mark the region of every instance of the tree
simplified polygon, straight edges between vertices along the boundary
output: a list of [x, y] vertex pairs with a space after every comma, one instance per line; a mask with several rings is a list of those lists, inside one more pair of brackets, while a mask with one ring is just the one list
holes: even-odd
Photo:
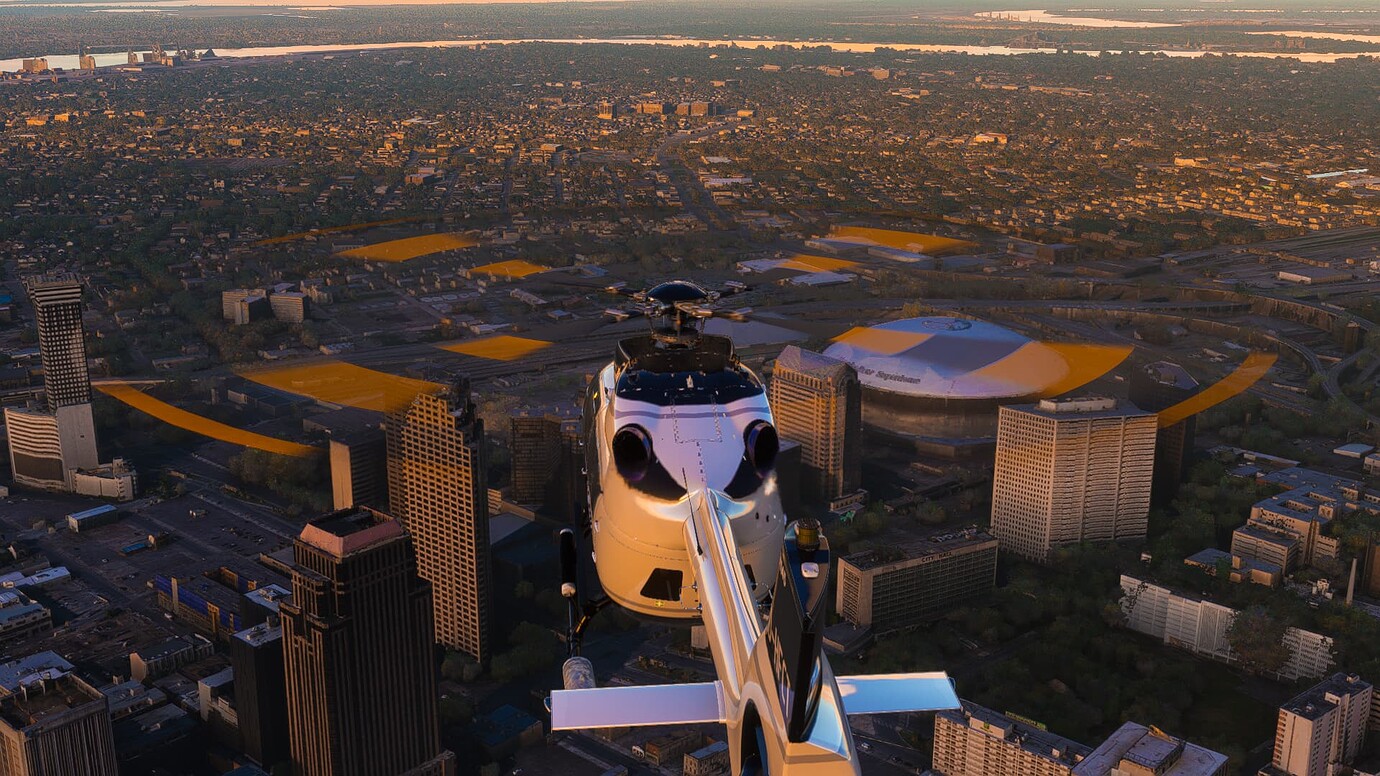
[[462, 699], [447, 697], [440, 700], [438, 706], [438, 712], [441, 725], [445, 727], [450, 727], [466, 725], [473, 719], [473, 705]]
[[480, 674], [480, 666], [473, 659], [459, 652], [448, 651], [441, 665], [441, 674], [443, 678], [453, 681], [466, 682], [473, 681]]
[[1254, 606], [1243, 611], [1235, 617], [1228, 629], [1226, 635], [1231, 648], [1241, 660], [1243, 665], [1255, 671], [1272, 673], [1280, 670], [1290, 658], [1290, 651], [1282, 642], [1287, 627], [1285, 623], [1275, 618], [1262, 606]]

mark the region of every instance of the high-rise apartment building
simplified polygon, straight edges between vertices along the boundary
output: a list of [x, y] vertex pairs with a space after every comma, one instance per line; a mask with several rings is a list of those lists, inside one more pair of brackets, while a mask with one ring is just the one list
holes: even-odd
[[1337, 766], [1352, 765], [1364, 742], [1374, 694], [1372, 685], [1353, 675], [1337, 673], [1290, 700], [1279, 708], [1272, 763], [1260, 772], [1264, 776], [1325, 776], [1337, 772]]
[[1146, 533], [1157, 426], [1156, 416], [1110, 398], [1092, 397], [1041, 401], [1035, 404], [1000, 407], [993, 490], [992, 531], [1004, 550], [1037, 562], [1047, 562], [1053, 549], [1068, 544], [1144, 538]]
[[231, 663], [234, 671], [234, 693], [240, 731], [245, 753], [268, 769], [290, 757], [285, 660], [282, 627], [274, 616], [266, 621], [236, 633], [230, 644]]
[[105, 695], [71, 673], [43, 672], [26, 680], [12, 693], [0, 700], [0, 772], [8, 776], [117, 776], [117, 765], [108, 700]]
[[958, 531], [939, 532], [901, 545], [888, 545], [851, 554], [838, 561], [837, 611], [842, 618], [859, 627], [870, 627], [876, 634], [918, 625], [941, 615], [956, 605], [989, 594], [994, 587], [997, 563], [998, 541], [976, 528]]
[[490, 583], [487, 468], [483, 422], [477, 417], [467, 383], [462, 381], [437, 394], [420, 394], [407, 406], [390, 414], [387, 423], [389, 493], [391, 508], [415, 541], [419, 572], [433, 587], [435, 641], [482, 662], [488, 658]]
[[[1129, 382], [1128, 399], [1137, 407], [1152, 412], [1160, 412], [1193, 396], [1199, 389], [1199, 383], [1181, 366], [1170, 362], [1160, 361], [1142, 366], [1132, 371]], [[1196, 430], [1196, 416], [1191, 416], [1157, 432], [1152, 494], [1152, 501], [1157, 504], [1168, 504], [1173, 500], [1186, 474], [1187, 465], [1192, 455]]]
[[803, 478], [811, 495], [824, 499], [834, 499], [856, 491], [860, 484], [861, 460], [861, 390], [855, 369], [845, 362], [791, 345], [785, 348], [775, 361], [769, 385], [769, 399], [779, 436], [800, 443]]
[[69, 276], [41, 277], [28, 283], [27, 290], [35, 312], [39, 345], [44, 371], [44, 388], [48, 409], [53, 412], [65, 406], [87, 405], [92, 401], [83, 322], [82, 288], [79, 279]]
[[329, 458], [334, 509], [338, 510], [356, 506], [384, 507], [387, 503], [387, 455], [385, 435], [380, 428], [359, 428], [329, 439]]
[[69, 491], [73, 489], [72, 471], [76, 469], [94, 470], [99, 466], [82, 316], [82, 288], [79, 280], [71, 276], [45, 276], [27, 282], [27, 290], [35, 315], [44, 374], [45, 407], [41, 409], [5, 408], [12, 471], [17, 484], [44, 489]]
[[363, 508], [335, 512], [307, 524], [294, 544], [293, 599], [280, 603], [287, 694], [288, 724], [293, 771], [298, 776], [379, 776], [386, 773], [413, 776], [448, 776], [454, 772], [454, 755], [440, 750], [437, 711], [437, 692], [431, 622], [431, 587], [418, 576], [411, 540], [399, 522], [382, 513]]
[[1048, 732], [1042, 728], [963, 700], [959, 709], [941, 711], [935, 715], [933, 771], [944, 776], [1071, 776], [1073, 767], [1092, 750], [1087, 746]]

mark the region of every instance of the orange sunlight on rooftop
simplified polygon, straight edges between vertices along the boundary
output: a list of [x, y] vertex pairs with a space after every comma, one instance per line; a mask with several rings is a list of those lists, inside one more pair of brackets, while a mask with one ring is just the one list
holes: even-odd
[[106, 394], [144, 413], [177, 427], [218, 440], [281, 455], [304, 457], [320, 452], [317, 448], [255, 433], [233, 427], [176, 407], [128, 385], [119, 383], [98, 383], [93, 386]]
[[340, 252], [337, 255], [349, 258], [391, 262], [401, 262], [432, 254], [476, 246], [479, 242], [471, 236], [459, 233], [442, 233], [425, 235], [382, 242]]
[[323, 362], [244, 372], [242, 376], [259, 384], [285, 392], [306, 396], [319, 401], [388, 413], [407, 408], [420, 393], [435, 393], [443, 387], [430, 381], [412, 379], [343, 362]]
[[941, 236], [903, 231], [856, 226], [841, 226], [831, 229], [829, 236], [833, 238], [848, 238], [869, 240], [883, 246], [932, 255], [963, 250], [969, 250], [978, 247], [975, 243]]
[[798, 270], [807, 272], [836, 271], [840, 269], [845, 269], [857, 266], [857, 262], [841, 259], [805, 254], [796, 254], [786, 259], [778, 268]]
[[530, 275], [547, 271], [549, 268], [522, 260], [508, 260], [475, 267], [469, 270], [470, 274], [484, 274], [492, 276], [501, 276], [513, 279], [525, 278]]
[[465, 355], [499, 361], [512, 361], [525, 357], [550, 346], [550, 342], [508, 335], [498, 335], [441, 346], [444, 350]]

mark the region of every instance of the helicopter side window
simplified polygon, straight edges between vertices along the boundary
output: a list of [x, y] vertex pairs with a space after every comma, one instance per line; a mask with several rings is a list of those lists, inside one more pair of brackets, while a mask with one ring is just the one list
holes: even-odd
[[641, 596], [655, 600], [672, 601], [680, 601], [683, 582], [683, 572], [679, 570], [663, 569], [654, 569], [641, 590]]

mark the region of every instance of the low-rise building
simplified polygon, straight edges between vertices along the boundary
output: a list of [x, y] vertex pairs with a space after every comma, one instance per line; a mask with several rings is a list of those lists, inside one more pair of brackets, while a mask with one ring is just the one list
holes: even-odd
[[1283, 576], [1282, 566], [1276, 564], [1244, 557], [1213, 548], [1207, 548], [1185, 559], [1185, 564], [1199, 568], [1213, 576], [1217, 576], [1221, 568], [1225, 567], [1230, 581], [1234, 583], [1248, 582], [1273, 587], [1277, 586], [1282, 582]]
[[[1229, 663], [1238, 661], [1227, 637], [1227, 632], [1238, 613], [1235, 609], [1213, 602], [1182, 594], [1128, 575], [1121, 575], [1121, 605], [1127, 628], [1162, 640], [1166, 644]], [[1289, 626], [1285, 632], [1282, 643], [1290, 650], [1290, 658], [1275, 675], [1286, 680], [1324, 676], [1332, 667], [1332, 639], [1328, 636]]]
[[696, 732], [685, 732], [677, 734], [670, 734], [653, 738], [642, 745], [643, 757], [647, 762], [656, 767], [669, 766], [674, 763], [681, 762], [683, 755], [699, 747], [703, 739], [702, 735]]
[[995, 582], [998, 541], [981, 530], [971, 528], [959, 531], [938, 532], [915, 541], [871, 549], [846, 556], [839, 561], [836, 605], [839, 615], [855, 626], [872, 628], [877, 634], [920, 624], [941, 615], [954, 606], [990, 594]]
[[37, 603], [18, 591], [2, 591], [0, 595], [0, 643], [23, 638], [52, 629], [52, 618], [50, 610], [41, 604]]
[[683, 776], [720, 776], [729, 772], [730, 762], [728, 745], [726, 741], [717, 741], [699, 749], [685, 754], [683, 762]]
[[207, 658], [213, 654], [214, 646], [210, 641], [198, 635], [193, 635], [186, 637], [178, 637], [130, 654], [130, 674], [134, 680], [143, 682], [169, 674], [182, 666]]
[[136, 496], [138, 479], [136, 471], [126, 460], [118, 458], [109, 463], [86, 469], [76, 469], [71, 473], [73, 489], [77, 494], [100, 498], [105, 498], [121, 502], [132, 501]]
[[1228, 759], [1225, 755], [1168, 735], [1155, 728], [1133, 722], [1126, 722], [1105, 741], [1084, 758], [1072, 771], [1073, 776], [1226, 776]]

